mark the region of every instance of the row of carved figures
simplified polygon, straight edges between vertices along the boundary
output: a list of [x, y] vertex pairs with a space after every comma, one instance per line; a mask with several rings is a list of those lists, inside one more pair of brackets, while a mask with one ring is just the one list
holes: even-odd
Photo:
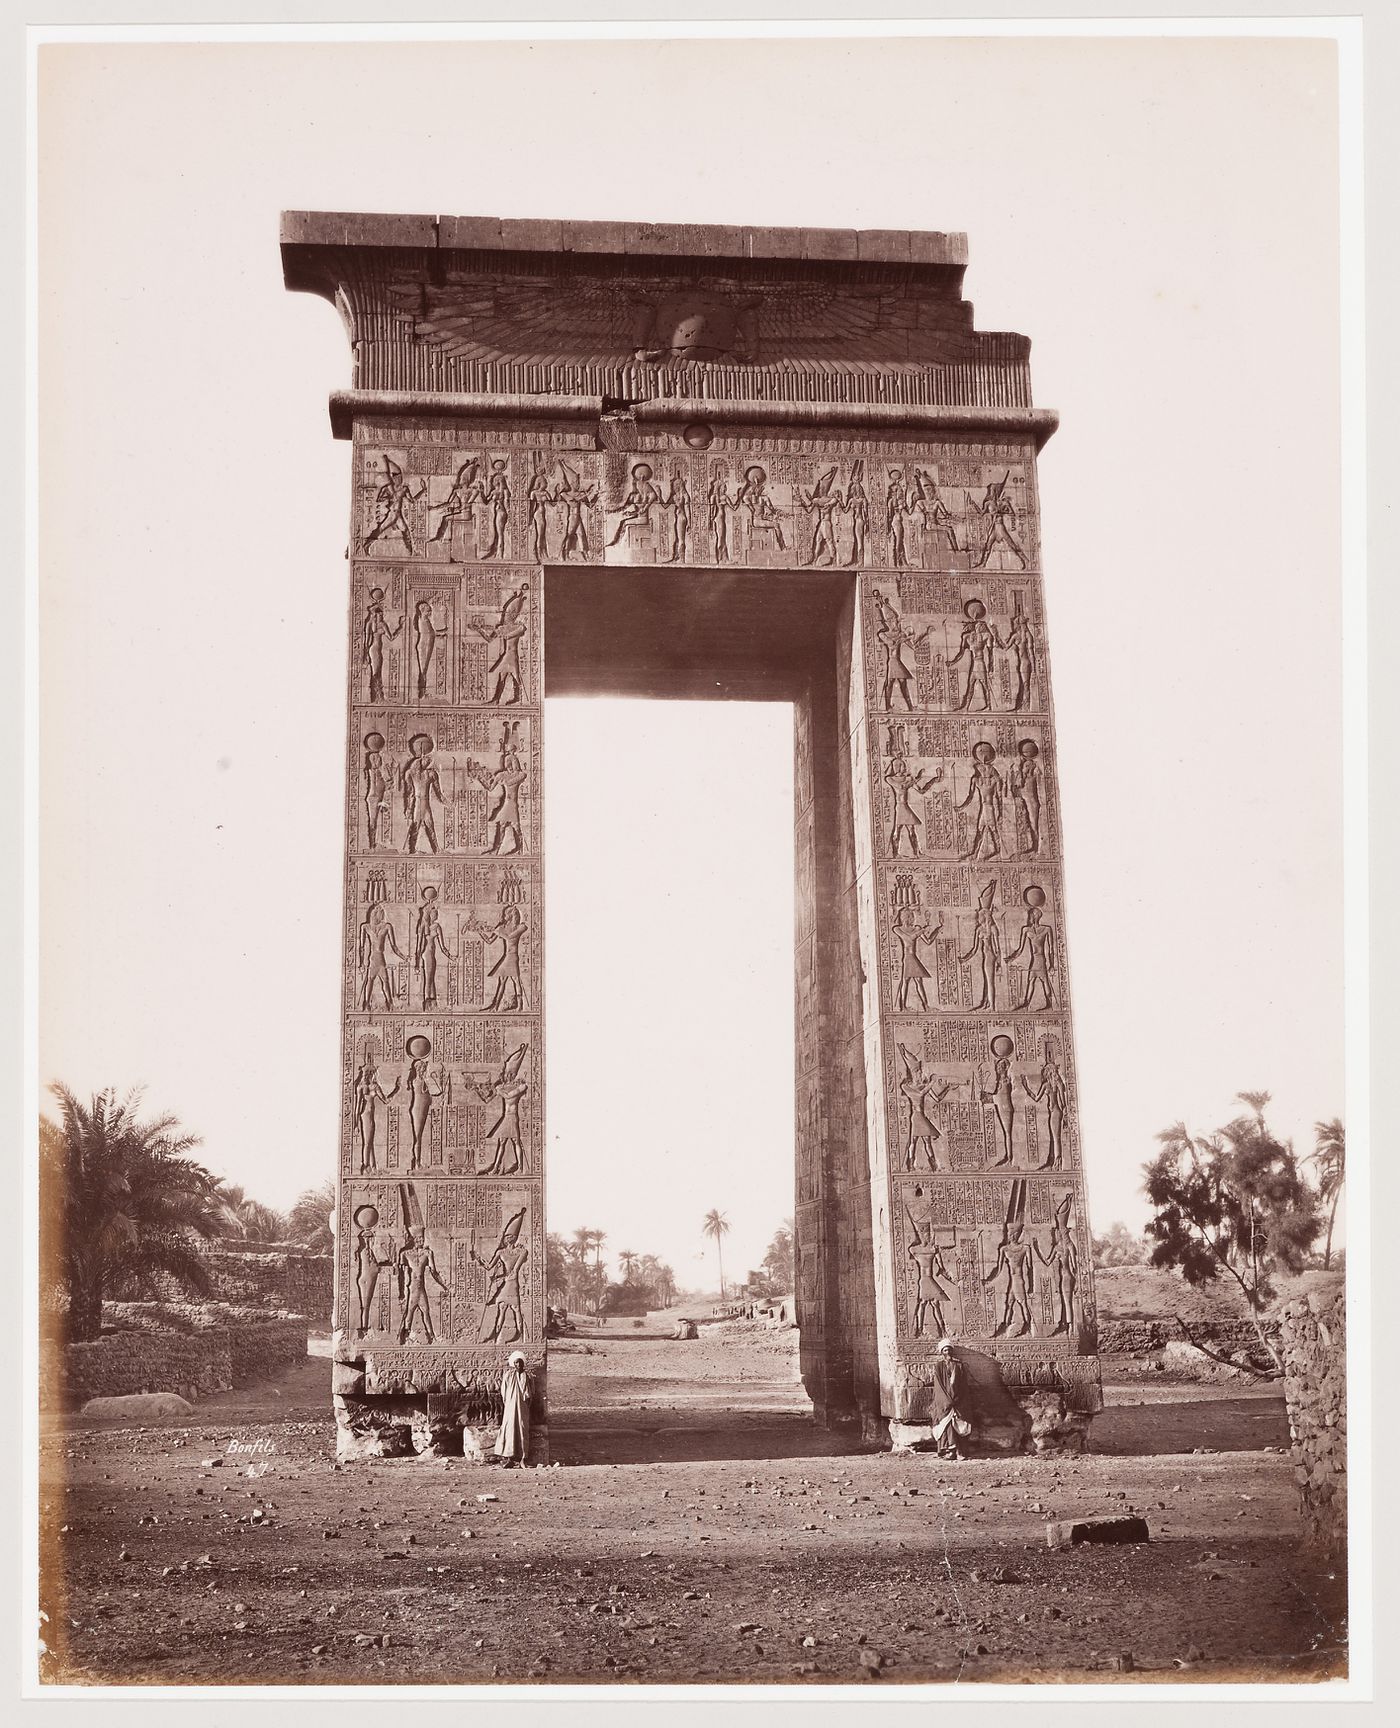
[[[704, 500], [712, 560], [721, 564], [762, 550], [783, 554], [793, 551], [801, 567], [863, 566], [868, 563], [872, 501], [866, 485], [864, 459], [856, 459], [842, 487], [836, 466], [823, 471], [809, 487], [793, 486], [792, 496], [804, 519], [803, 533], [771, 494], [768, 472], [759, 462], [745, 465], [732, 487], [723, 469], [713, 467]], [[979, 498], [964, 487], [961, 511], [950, 510], [928, 468], [887, 467], [880, 518], [887, 564], [897, 569], [910, 567], [909, 535], [912, 528], [948, 554], [967, 557], [974, 569], [1029, 567], [1008, 472], [985, 485]], [[449, 560], [455, 561], [457, 529], [474, 528], [476, 561], [506, 560], [510, 556], [513, 495], [508, 461], [472, 455], [460, 464], [446, 498], [424, 505], [433, 527], [426, 544], [446, 543]], [[593, 556], [588, 513], [598, 505], [598, 489], [560, 459], [548, 466], [537, 459], [525, 494], [527, 557], [534, 563], [585, 561]], [[685, 563], [690, 555], [693, 501], [683, 466], [673, 462], [669, 477], [659, 476], [653, 461], [634, 461], [621, 502], [604, 510], [611, 523], [605, 549], [621, 545], [635, 527], [653, 535], [662, 562]], [[427, 498], [427, 480], [410, 481], [400, 464], [384, 452], [371, 509], [372, 520], [358, 542], [360, 554], [396, 541], [410, 557], [423, 548], [415, 539], [409, 508]], [[735, 527], [742, 527], [742, 551], [736, 546]]]

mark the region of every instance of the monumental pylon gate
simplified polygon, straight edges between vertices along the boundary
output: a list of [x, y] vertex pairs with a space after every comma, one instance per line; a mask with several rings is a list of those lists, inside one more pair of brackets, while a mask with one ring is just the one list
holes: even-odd
[[[961, 289], [967, 246], [960, 235], [296, 213], [283, 217], [285, 282], [334, 301], [353, 345], [353, 388], [331, 396], [333, 431], [352, 441], [343, 1017], [335, 1304], [335, 1391], [342, 1452], [476, 1448], [499, 1414], [502, 1365], [520, 1347], [534, 1372], [536, 1453], [547, 1447], [543, 801], [548, 795], [542, 697], [585, 692], [787, 699], [796, 713], [796, 1292], [803, 1376], [820, 1418], [903, 1444], [927, 1439], [935, 1347], [948, 1336], [968, 1369], [984, 1445], [1077, 1445], [1101, 1401], [1064, 920], [1061, 829], [1036, 490], [1036, 456], [1056, 417], [1032, 406], [1026, 338], [976, 332]], [[646, 1005], [649, 938], [619, 931], [617, 957]]]

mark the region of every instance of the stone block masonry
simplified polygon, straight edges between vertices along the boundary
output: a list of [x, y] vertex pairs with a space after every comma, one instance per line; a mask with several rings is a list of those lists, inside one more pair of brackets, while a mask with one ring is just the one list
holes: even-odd
[[1035, 461], [1056, 417], [1031, 405], [1028, 340], [973, 329], [963, 236], [297, 213], [283, 219], [285, 281], [334, 302], [353, 342], [353, 388], [332, 395], [332, 428], [352, 442], [340, 1128], [334, 1341], [340, 1446], [398, 1451], [405, 1425], [431, 1451], [492, 1420], [506, 1353], [523, 1348], [535, 1379], [537, 1457], [545, 1434], [544, 694], [730, 695], [791, 701], [796, 714], [796, 1293], [804, 1378], [823, 1421], [856, 1423], [875, 1440], [926, 1422], [931, 1355], [945, 1333], [992, 1360], [1038, 1447], [1077, 1446], [1101, 1401], [1064, 913], [1063, 856]]
[[1309, 1542], [1339, 1556], [1345, 1551], [1347, 1512], [1346, 1310], [1344, 1278], [1339, 1274], [1309, 1282], [1312, 1287], [1288, 1299], [1279, 1310], [1285, 1389], [1300, 1509]]
[[[202, 1244], [199, 1256], [211, 1278], [211, 1293], [214, 1300], [238, 1305], [262, 1307], [304, 1315], [314, 1328], [330, 1327], [333, 1292], [333, 1257], [288, 1244], [216, 1241]], [[178, 1301], [180, 1286], [168, 1283], [165, 1294]]]
[[185, 1332], [144, 1328], [112, 1332], [90, 1342], [46, 1346], [40, 1405], [45, 1409], [79, 1409], [89, 1398], [145, 1392], [171, 1391], [191, 1401], [211, 1393], [256, 1383], [307, 1357], [307, 1323], [300, 1317], [260, 1318], [226, 1321]]

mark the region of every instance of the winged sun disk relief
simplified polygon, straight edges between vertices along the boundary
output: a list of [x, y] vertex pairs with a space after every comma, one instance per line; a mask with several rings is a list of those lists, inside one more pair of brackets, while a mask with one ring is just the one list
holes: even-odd
[[[726, 293], [711, 286], [660, 284], [654, 292], [635, 284], [527, 282], [425, 284], [415, 281], [392, 285], [391, 294], [417, 341], [437, 347], [451, 358], [514, 361], [550, 357], [585, 363], [607, 363], [632, 358], [652, 363], [712, 360], [746, 364], [825, 361], [831, 364], [908, 359], [909, 323], [885, 325], [885, 296], [859, 296], [813, 285], [771, 285]], [[929, 359], [950, 358], [965, 347], [968, 331], [957, 337], [963, 307], [949, 304], [947, 329], [924, 329]]]

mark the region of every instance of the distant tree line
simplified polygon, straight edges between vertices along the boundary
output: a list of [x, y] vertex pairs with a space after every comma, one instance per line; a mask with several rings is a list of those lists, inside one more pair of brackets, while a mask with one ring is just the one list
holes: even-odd
[[590, 1314], [637, 1313], [672, 1306], [678, 1293], [673, 1269], [656, 1255], [623, 1248], [616, 1255], [619, 1278], [613, 1279], [603, 1261], [602, 1250], [609, 1237], [603, 1229], [580, 1227], [567, 1236], [551, 1232], [547, 1238], [547, 1287], [549, 1300], [554, 1306]]

